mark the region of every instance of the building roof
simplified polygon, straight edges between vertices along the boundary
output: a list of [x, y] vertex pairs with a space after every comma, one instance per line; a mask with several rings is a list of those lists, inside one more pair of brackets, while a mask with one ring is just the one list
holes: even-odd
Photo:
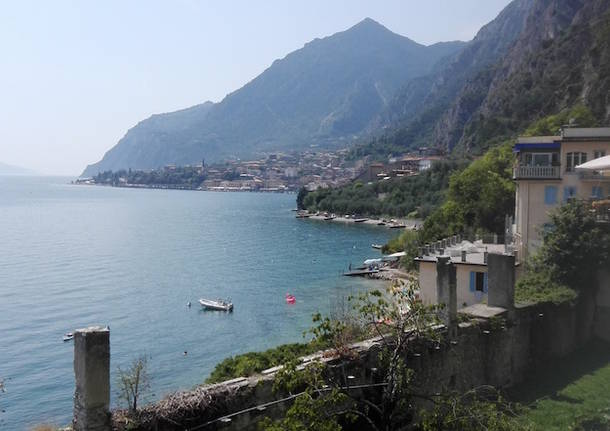
[[[467, 241], [462, 241], [462, 242], [445, 249], [443, 254], [435, 253], [428, 254], [417, 258], [414, 260], [421, 262], [437, 262], [439, 256], [449, 256], [452, 263], [458, 264], [475, 265], [480, 265], [485, 266], [488, 264], [484, 262], [484, 254], [486, 251], [492, 253], [505, 253], [505, 244], [487, 244], [480, 241], [475, 241], [474, 243]], [[464, 249], [466, 252], [466, 261], [461, 261], [461, 254]]]
[[530, 144], [551, 143], [558, 142], [561, 140], [561, 136], [519, 136], [517, 140], [517, 144]]
[[602, 139], [610, 139], [610, 127], [596, 128], [569, 128], [567, 127], [562, 129], [562, 139], [581, 139], [585, 138]]

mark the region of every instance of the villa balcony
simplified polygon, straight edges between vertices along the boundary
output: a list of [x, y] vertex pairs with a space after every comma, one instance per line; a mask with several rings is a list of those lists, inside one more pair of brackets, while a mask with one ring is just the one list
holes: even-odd
[[513, 168], [513, 179], [517, 180], [530, 179], [560, 179], [560, 166], [553, 166], [549, 165], [545, 166], [536, 166], [518, 165]]

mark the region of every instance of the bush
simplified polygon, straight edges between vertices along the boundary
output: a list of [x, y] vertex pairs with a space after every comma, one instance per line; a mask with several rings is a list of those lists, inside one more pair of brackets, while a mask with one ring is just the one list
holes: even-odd
[[262, 352], [251, 352], [224, 359], [223, 361], [216, 365], [210, 376], [206, 379], [205, 383], [216, 383], [239, 377], [246, 377], [262, 371], [269, 368], [283, 364], [297, 357], [313, 353], [319, 350], [319, 346], [311, 343], [294, 343], [282, 345]]
[[401, 260], [402, 266], [410, 270], [415, 269], [415, 265], [414, 258], [417, 257], [418, 252], [418, 248], [420, 245], [420, 237], [417, 231], [406, 230], [398, 236], [389, 241], [382, 249], [382, 253], [394, 253], [402, 251], [406, 251], [406, 255]]
[[564, 302], [571, 302], [576, 300], [578, 293], [574, 290], [553, 280], [549, 271], [543, 271], [529, 270], [517, 283], [515, 287], [515, 302], [520, 303], [538, 303], [551, 302], [557, 304]]

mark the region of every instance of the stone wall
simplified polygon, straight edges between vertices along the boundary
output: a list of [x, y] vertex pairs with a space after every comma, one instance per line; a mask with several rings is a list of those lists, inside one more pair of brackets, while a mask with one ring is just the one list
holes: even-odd
[[[419, 351], [405, 358], [408, 365], [417, 371], [414, 388], [431, 394], [449, 389], [464, 391], [480, 385], [491, 385], [501, 388], [507, 388], [522, 381], [527, 372], [546, 366], [549, 360], [566, 355], [590, 339], [593, 332], [594, 298], [583, 297], [577, 304], [541, 304], [515, 308], [491, 319], [475, 319], [458, 325], [456, 337], [450, 338], [446, 329], [438, 329], [444, 333], [444, 342], [439, 346], [422, 347]], [[273, 369], [259, 377], [243, 378], [174, 395], [175, 407], [172, 411], [172, 396], [144, 410], [142, 430], [183, 430], [186, 425], [189, 429], [222, 430], [256, 429], [257, 422], [264, 417], [279, 417], [290, 404], [290, 400], [276, 403], [277, 396], [272, 393]], [[356, 359], [342, 365], [341, 373], [352, 377], [344, 382], [352, 387], [376, 382], [377, 355], [380, 345], [375, 339], [353, 345]], [[164, 403], [164, 419], [155, 414], [155, 409]], [[331, 365], [338, 365], [335, 359], [322, 358]], [[356, 395], [365, 389], [354, 389]], [[369, 390], [367, 396], [374, 396], [373, 390]], [[191, 396], [191, 402], [183, 402]]]

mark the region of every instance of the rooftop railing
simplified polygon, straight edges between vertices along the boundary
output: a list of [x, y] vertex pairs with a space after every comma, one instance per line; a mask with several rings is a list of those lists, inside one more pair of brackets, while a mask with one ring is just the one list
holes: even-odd
[[519, 165], [513, 168], [513, 179], [560, 179], [560, 166], [531, 166]]

